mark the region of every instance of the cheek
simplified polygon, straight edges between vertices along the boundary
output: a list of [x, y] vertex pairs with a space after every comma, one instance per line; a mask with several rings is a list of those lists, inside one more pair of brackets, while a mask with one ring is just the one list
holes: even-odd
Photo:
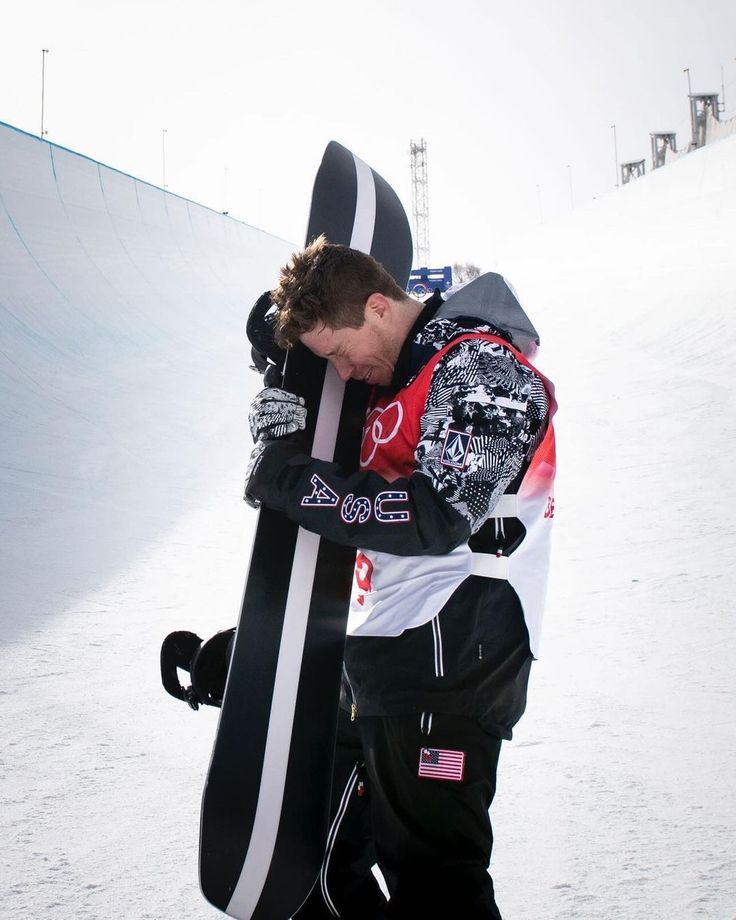
[[380, 363], [393, 366], [397, 352], [394, 340], [386, 335], [377, 337], [376, 352], [376, 357]]

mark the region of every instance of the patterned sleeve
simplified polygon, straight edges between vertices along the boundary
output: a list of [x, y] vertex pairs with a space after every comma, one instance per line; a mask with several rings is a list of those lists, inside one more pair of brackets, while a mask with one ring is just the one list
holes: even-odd
[[467, 519], [474, 534], [489, 517], [497, 501], [517, 475], [541, 438], [548, 413], [548, 398], [541, 380], [530, 370], [518, 362], [511, 351], [501, 345], [479, 338], [461, 342], [444, 356], [435, 369], [420, 427], [420, 440], [416, 451], [417, 469], [429, 478], [434, 488], [446, 502]]

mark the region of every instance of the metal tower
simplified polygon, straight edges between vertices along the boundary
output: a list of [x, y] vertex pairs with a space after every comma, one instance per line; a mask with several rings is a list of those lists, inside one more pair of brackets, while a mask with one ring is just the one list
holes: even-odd
[[691, 147], [695, 149], [702, 147], [706, 142], [706, 129], [708, 113], [710, 113], [715, 120], [719, 120], [719, 102], [718, 95], [713, 93], [706, 94], [691, 94], [689, 98], [690, 103], [692, 134]]
[[621, 170], [622, 184], [626, 184], [632, 180], [645, 175], [645, 160], [630, 161], [621, 164]]
[[674, 153], [677, 153], [676, 136], [675, 132], [669, 132], [663, 133], [651, 133], [652, 155], [652, 168], [656, 169], [665, 165], [667, 148]]
[[415, 265], [419, 267], [429, 266], [430, 261], [428, 191], [426, 141], [422, 138], [418, 141], [410, 141], [413, 216], [415, 243]]

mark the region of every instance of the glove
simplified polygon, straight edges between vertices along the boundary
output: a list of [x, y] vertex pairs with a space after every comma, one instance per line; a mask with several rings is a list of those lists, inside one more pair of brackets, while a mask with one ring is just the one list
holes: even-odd
[[303, 398], [279, 388], [269, 387], [260, 392], [254, 399], [249, 409], [249, 423], [252, 436], [254, 442], [276, 439], [305, 429], [307, 412]]
[[249, 411], [249, 423], [252, 437], [255, 443], [246, 469], [244, 499], [250, 506], [256, 508], [260, 507], [260, 502], [249, 495], [249, 486], [251, 478], [260, 461], [267, 442], [305, 429], [307, 412], [303, 398], [279, 388], [270, 387], [263, 390], [254, 398]]
[[245, 476], [244, 501], [251, 507], [257, 509], [261, 507], [261, 502], [249, 494], [249, 487], [251, 482], [251, 478], [257, 467], [260, 461], [266, 445], [266, 441], [258, 440], [251, 453], [246, 470]]

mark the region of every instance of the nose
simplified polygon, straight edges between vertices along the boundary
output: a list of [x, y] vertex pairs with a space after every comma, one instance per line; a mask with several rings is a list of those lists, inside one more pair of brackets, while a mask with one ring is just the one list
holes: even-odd
[[346, 382], [351, 378], [352, 372], [352, 365], [343, 359], [331, 359], [333, 365], [342, 381]]

